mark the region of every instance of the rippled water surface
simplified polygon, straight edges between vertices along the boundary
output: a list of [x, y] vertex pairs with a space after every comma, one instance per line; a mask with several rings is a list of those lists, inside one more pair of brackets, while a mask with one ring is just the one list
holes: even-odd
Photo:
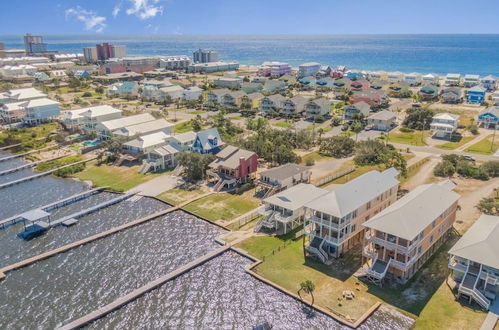
[[108, 303], [153, 280], [205, 254], [217, 246], [213, 239], [220, 234], [221, 229], [181, 211], [176, 211], [165, 216], [115, 234], [37, 263], [31, 266], [7, 274], [7, 278], [0, 284], [0, 329], [29, 328], [35, 325], [48, 329], [84, 315], [103, 305]]
[[[115, 227], [125, 223], [154, 213], [169, 207], [168, 205], [154, 199], [145, 197], [134, 202], [129, 200], [118, 203], [90, 214], [79, 219], [78, 223], [70, 227], [58, 226], [53, 228], [41, 236], [28, 241], [23, 240], [17, 237], [17, 234], [23, 231], [23, 225], [20, 223], [0, 231], [0, 251], [4, 251], [0, 255], [0, 267], [8, 265], [27, 258], [53, 249], [89, 236]], [[106, 200], [117, 197], [114, 193], [103, 192], [85, 199], [56, 210], [51, 214], [53, 221], [65, 216], [74, 213], [90, 206], [96, 205]]]
[[[251, 261], [233, 252], [227, 252], [202, 265], [140, 298], [89, 326], [95, 329], [248, 329], [265, 321], [271, 323], [275, 329], [348, 329], [322, 313], [315, 312], [311, 314], [309, 309], [298, 301], [265, 284], [246, 273], [244, 269]], [[382, 308], [363, 324], [359, 329], [409, 329], [413, 321], [397, 312]]]

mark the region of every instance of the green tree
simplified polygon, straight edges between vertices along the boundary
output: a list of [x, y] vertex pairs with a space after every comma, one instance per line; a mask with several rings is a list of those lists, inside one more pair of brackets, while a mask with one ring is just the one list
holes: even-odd
[[380, 164], [384, 162], [383, 154], [388, 151], [392, 147], [381, 142], [377, 140], [368, 140], [356, 143], [354, 162], [358, 165], [362, 166], [367, 165], [371, 165]]
[[334, 136], [332, 137], [323, 139], [320, 144], [320, 148], [319, 149], [321, 153], [330, 156], [338, 158], [350, 157], [353, 153], [355, 148], [355, 141], [349, 137], [343, 136]]
[[383, 163], [386, 169], [393, 167], [397, 169], [403, 177], [407, 177], [407, 163], [405, 159], [402, 154], [395, 149], [388, 149], [381, 157], [382, 163]]
[[456, 170], [455, 167], [451, 161], [447, 160], [443, 160], [443, 161], [436, 165], [434, 169], [434, 174], [435, 176], [446, 177], [450, 177], [454, 174]]
[[73, 89], [75, 91], [82, 85], [81, 81], [79, 79], [73, 78], [68, 83], [69, 88]]
[[412, 129], [421, 130], [428, 130], [432, 121], [434, 114], [432, 111], [426, 108], [411, 108], [406, 111], [407, 115], [402, 124], [407, 127]]
[[476, 206], [476, 207], [479, 211], [488, 215], [499, 215], [499, 199], [495, 198], [482, 198]]
[[301, 291], [303, 291], [306, 293], [311, 295], [312, 300], [311, 305], [315, 304], [314, 303], [314, 297], [313, 293], [315, 289], [315, 285], [311, 280], [307, 280], [300, 283], [300, 288], [298, 292], [298, 293], [301, 298]]
[[187, 181], [191, 182], [195, 182], [206, 178], [206, 171], [209, 165], [215, 158], [215, 156], [210, 154], [202, 154], [190, 152], [179, 152], [175, 157], [178, 164], [182, 165], [185, 169], [184, 173]]

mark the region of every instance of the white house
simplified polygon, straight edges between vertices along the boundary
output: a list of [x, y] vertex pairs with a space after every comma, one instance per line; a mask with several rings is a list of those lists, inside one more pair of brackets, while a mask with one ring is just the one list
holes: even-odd
[[426, 85], [438, 85], [439, 83], [439, 77], [438, 75], [429, 73], [423, 76], [422, 77], [422, 83]]
[[148, 113], [143, 113], [145, 114], [141, 114], [130, 116], [120, 118], [101, 122], [96, 125], [95, 128], [100, 138], [105, 139], [109, 138], [110, 135], [116, 131], [126, 127], [156, 120], [152, 115]]
[[321, 68], [321, 64], [316, 62], [310, 62], [299, 65], [298, 72], [298, 76], [299, 78], [311, 76], [315, 76], [319, 71]]
[[491, 97], [492, 101], [495, 106], [499, 105], [499, 91], [495, 92]]
[[389, 72], [387, 75], [387, 80], [392, 83], [396, 83], [404, 81], [404, 74], [400, 72]]
[[194, 86], [184, 89], [183, 94], [183, 99], [187, 101], [197, 101], [202, 94], [203, 90], [200, 88], [196, 86]]
[[482, 87], [486, 89], [488, 91], [495, 91], [497, 86], [497, 78], [493, 76], [489, 75], [481, 79]]
[[459, 86], [461, 83], [461, 76], [460, 74], [456, 74], [450, 73], [446, 75], [445, 81], [445, 85], [448, 86]]
[[157, 120], [148, 121], [144, 122], [123, 127], [112, 132], [112, 134], [129, 138], [133, 137], [133, 136], [150, 134], [158, 132], [163, 132], [166, 134], [170, 134], [174, 125], [164, 119], [155, 119]]
[[123, 144], [123, 148], [133, 153], [139, 153], [144, 154], [148, 153], [161, 146], [166, 145], [166, 141], [168, 137], [167, 133], [161, 132], [157, 132], [149, 134], [142, 135], [137, 138], [127, 142]]
[[439, 138], [451, 137], [456, 131], [458, 127], [459, 119], [459, 115], [448, 113], [439, 113], [433, 116], [433, 120], [430, 126], [430, 130], [434, 132], [435, 136]]
[[374, 113], [367, 118], [368, 125], [369, 125], [375, 130], [384, 131], [388, 131], [396, 125], [395, 123], [396, 117], [395, 113], [392, 112], [387, 110], [385, 110]]
[[471, 74], [467, 74], [464, 76], [463, 83], [464, 87], [468, 87], [467, 88], [473, 87], [479, 85], [480, 81], [480, 77], [479, 75]]
[[421, 84], [422, 82], [422, 75], [419, 73], [415, 73], [415, 72], [413, 73], [405, 74], [404, 77], [404, 81], [411, 86], [417, 86]]
[[46, 98], [48, 95], [34, 88], [23, 88], [21, 89], [13, 89], [6, 92], [0, 93], [0, 102], [5, 104], [6, 103], [26, 101], [34, 99], [42, 98]]
[[108, 105], [102, 105], [98, 106], [84, 108], [72, 110], [64, 112], [61, 114], [60, 118], [64, 125], [68, 127], [75, 128], [81, 128], [85, 130], [91, 131], [95, 130], [96, 125], [105, 121], [121, 118], [122, 114], [122, 110], [117, 109], [112, 107]]

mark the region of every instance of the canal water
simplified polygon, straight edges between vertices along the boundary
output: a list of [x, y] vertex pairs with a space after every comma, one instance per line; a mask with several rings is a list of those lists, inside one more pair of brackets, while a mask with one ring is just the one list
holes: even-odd
[[[286, 295], [249, 275], [244, 269], [252, 261], [234, 252], [229, 251], [196, 268], [101, 319], [88, 326], [93, 329], [250, 329], [254, 326], [266, 321], [273, 325], [275, 329], [348, 329], [324, 314], [317, 312], [311, 312], [309, 308], [293, 298]], [[399, 313], [386, 308], [380, 308], [359, 329], [409, 329], [414, 321]]]
[[[218, 247], [215, 240], [224, 230], [182, 211], [175, 211], [169, 214], [9, 273], [0, 284], [0, 329], [24, 329], [29, 328], [50, 329], [68, 323], [197, 258]], [[276, 329], [342, 329], [341, 325], [321, 313], [310, 314], [308, 308], [292, 298], [248, 275], [243, 269], [252, 261], [233, 252], [227, 252], [219, 256], [153, 291], [119, 310], [90, 325], [91, 328], [119, 328], [232, 329], [249, 328], [263, 321], [270, 321]], [[73, 228], [57, 227], [28, 242], [15, 237], [23, 228], [20, 223], [0, 231], [0, 267], [52, 249], [154, 213], [170, 206], [154, 199], [145, 197], [135, 201], [124, 201], [84, 217]], [[89, 186], [80, 182], [48, 176], [0, 190], [0, 220], [87, 190]], [[362, 325], [362, 329], [409, 329], [413, 321], [392, 310], [381, 308]], [[104, 192], [53, 211], [53, 220], [112, 198], [115, 194]], [[8, 182], [34, 173], [31, 169], [0, 177], [1, 182]], [[0, 162], [0, 171], [23, 164], [23, 159]]]
[[[16, 262], [30, 257], [59, 247], [118, 226], [123, 224], [160, 211], [170, 206], [155, 199], [145, 197], [136, 201], [126, 200], [80, 218], [77, 224], [70, 227], [58, 226], [53, 228], [41, 236], [28, 241], [22, 240], [16, 235], [24, 230], [22, 222], [0, 230], [0, 251], [4, 251], [0, 256], [0, 268]], [[85, 199], [53, 211], [51, 215], [52, 220], [55, 220], [116, 197], [117, 195], [113, 193], [104, 192], [89, 197]]]
[[0, 284], [0, 329], [28, 328], [36, 326], [46, 329], [50, 329], [82, 316], [183, 265], [199, 257], [216, 248], [215, 239], [223, 230], [182, 211], [175, 212], [74, 249], [70, 251], [36, 263], [31, 266], [10, 272]]

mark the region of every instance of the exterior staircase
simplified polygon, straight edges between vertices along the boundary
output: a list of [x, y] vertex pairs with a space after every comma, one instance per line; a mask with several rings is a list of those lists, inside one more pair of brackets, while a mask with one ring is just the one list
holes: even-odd
[[184, 169], [184, 166], [180, 165], [177, 165], [173, 171], [172, 170], [172, 175], [175, 176], [179, 176]]
[[310, 242], [305, 248], [308, 252], [315, 256], [319, 258], [319, 259], [322, 263], [326, 263], [328, 259], [327, 253], [321, 248], [322, 244], [324, 244], [324, 240], [318, 237], [314, 237]]
[[376, 284], [380, 286], [382, 286], [383, 279], [384, 279], [387, 273], [393, 259], [390, 259], [389, 262], [384, 261], [377, 258], [377, 254], [376, 257], [373, 262], [371, 266], [366, 270], [365, 275], [367, 279]]
[[480, 306], [486, 310], [490, 310], [489, 309], [491, 302], [488, 298], [486, 298], [484, 294], [478, 290], [477, 285], [480, 279], [480, 276], [482, 272], [482, 267], [481, 265], [477, 275], [474, 268], [468, 265], [467, 270], [458, 288], [458, 293], [463, 294], [467, 296], [471, 299], [478, 303]]
[[146, 163], [148, 162], [144, 163], [141, 167], [139, 171], [140, 174], [144, 174], [148, 172], [151, 169], [152, 165], [151, 163]]

